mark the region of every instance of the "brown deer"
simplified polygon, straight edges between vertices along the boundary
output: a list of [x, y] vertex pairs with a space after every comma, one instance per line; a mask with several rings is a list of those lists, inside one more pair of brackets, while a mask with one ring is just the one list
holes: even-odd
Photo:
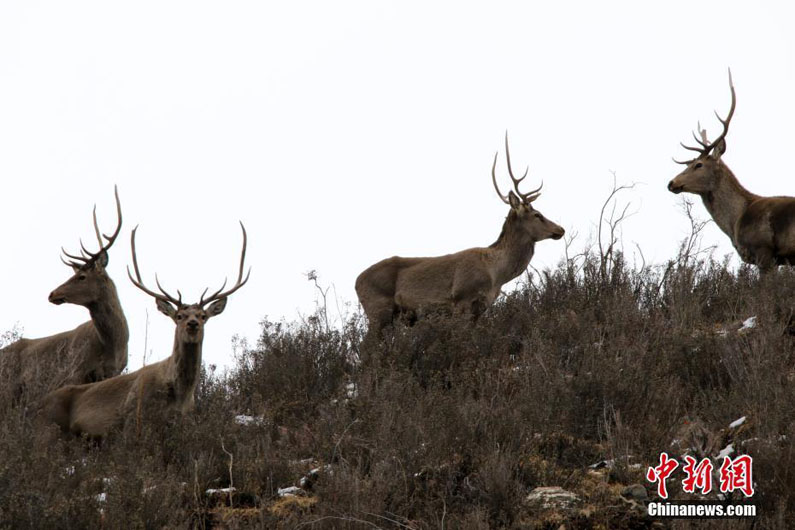
[[13, 386], [12, 395], [19, 395], [25, 388], [34, 393], [34, 384], [39, 385], [39, 390], [50, 390], [64, 384], [93, 382], [117, 375], [126, 367], [128, 356], [128, 327], [114, 283], [107, 273], [108, 251], [121, 231], [122, 215], [117, 188], [115, 194], [118, 223], [112, 235], [102, 234], [98, 226], [95, 205], [93, 213], [94, 230], [100, 247], [97, 252], [91, 252], [81, 243], [81, 255], [72, 255], [61, 249], [69, 261], [61, 257], [62, 261], [73, 269], [74, 275], [49, 294], [49, 301], [57, 305], [68, 303], [84, 306], [89, 310], [91, 319], [72, 330], [47, 337], [34, 339], [22, 338], [0, 350], [0, 372], [3, 378]]
[[130, 235], [135, 279], [128, 269], [128, 275], [133, 284], [155, 299], [158, 310], [172, 319], [176, 325], [174, 344], [171, 356], [161, 361], [144, 367], [132, 373], [121, 375], [95, 383], [65, 386], [45, 396], [42, 410], [44, 418], [59, 425], [63, 431], [86, 435], [93, 438], [101, 438], [117, 425], [131, 420], [140, 421], [143, 411], [162, 412], [184, 414], [193, 408], [195, 391], [200, 375], [204, 326], [207, 320], [222, 313], [229, 297], [249, 280], [250, 268], [244, 279], [244, 266], [247, 240], [245, 228], [242, 223], [243, 243], [237, 283], [225, 292], [226, 280], [220, 289], [205, 299], [206, 288], [197, 304], [184, 304], [179, 290], [177, 299], [166, 292], [156, 278], [159, 294], [144, 286], [138, 266], [135, 245], [136, 227]]
[[763, 273], [778, 265], [795, 263], [795, 198], [782, 196], [774, 197], [765, 197], [754, 194], [744, 188], [721, 158], [726, 150], [726, 137], [736, 106], [736, 93], [729, 70], [729, 82], [731, 94], [731, 107], [725, 120], [715, 113], [723, 127], [722, 133], [713, 141], [709, 143], [706, 131], [698, 124], [699, 136], [693, 135], [699, 146], [694, 147], [681, 144], [684, 148], [698, 153], [697, 157], [691, 160], [674, 162], [686, 165], [685, 169], [668, 183], [668, 190], [674, 193], [688, 192], [699, 195], [708, 211], [719, 228], [728, 235], [733, 245], [744, 262], [757, 265]]
[[531, 205], [540, 195], [541, 186], [527, 193], [520, 192], [519, 185], [527, 175], [527, 169], [522, 177], [516, 179], [512, 171], [506, 132], [505, 145], [508, 171], [514, 187], [505, 197], [498, 187], [495, 173], [498, 153], [495, 154], [492, 170], [492, 179], [497, 195], [511, 207], [498, 238], [490, 247], [478, 247], [443, 256], [410, 258], [395, 256], [381, 261], [368, 268], [358, 276], [355, 286], [357, 294], [369, 321], [370, 330], [379, 333], [400, 314], [417, 315], [419, 311], [442, 307], [450, 308], [456, 313], [470, 314], [476, 319], [498, 296], [501, 286], [525, 271], [534, 253], [535, 243], [548, 238], [560, 239], [565, 233], [563, 228], [545, 217]]

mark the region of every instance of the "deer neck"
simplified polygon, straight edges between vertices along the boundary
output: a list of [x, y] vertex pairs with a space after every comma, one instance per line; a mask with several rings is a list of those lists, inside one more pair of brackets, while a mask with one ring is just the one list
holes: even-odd
[[719, 170], [723, 172], [718, 179], [718, 184], [713, 191], [701, 194], [702, 201], [718, 227], [736, 244], [734, 230], [737, 222], [748, 206], [757, 196], [747, 190], [742, 186], [728, 167], [723, 165]]
[[534, 253], [535, 240], [525, 231], [518, 226], [518, 219], [513, 209], [507, 217], [497, 241], [489, 247], [493, 253], [495, 268], [495, 279], [501, 285], [515, 278], [525, 271]]
[[192, 402], [195, 389], [199, 381], [202, 362], [202, 343], [188, 343], [175, 339], [174, 349], [170, 360], [171, 368], [171, 377], [173, 384], [176, 400], [181, 403]]
[[97, 301], [88, 306], [89, 312], [100, 342], [105, 346], [115, 350], [121, 348], [126, 349], [129, 337], [129, 332], [126, 320], [113, 282], [109, 281], [103, 288], [104, 291]]

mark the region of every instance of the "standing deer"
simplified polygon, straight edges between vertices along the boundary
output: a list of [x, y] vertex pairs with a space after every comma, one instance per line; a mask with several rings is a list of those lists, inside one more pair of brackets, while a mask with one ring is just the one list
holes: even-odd
[[514, 187], [505, 197], [498, 187], [495, 173], [498, 153], [495, 154], [492, 170], [492, 180], [497, 194], [510, 208], [497, 241], [488, 247], [478, 247], [443, 256], [407, 258], [396, 256], [380, 261], [358, 275], [355, 286], [358, 297], [368, 318], [370, 330], [379, 333], [401, 313], [415, 314], [419, 311], [445, 306], [457, 313], [469, 313], [476, 319], [498, 296], [501, 286], [521, 274], [527, 267], [534, 253], [535, 243], [548, 238], [559, 239], [565, 234], [564, 229], [546, 218], [531, 205], [540, 195], [541, 186], [527, 193], [520, 192], [519, 185], [527, 175], [527, 169], [522, 177], [516, 179], [512, 171], [506, 132], [505, 145], [508, 171]]
[[714, 142], [709, 142], [706, 131], [698, 123], [699, 137], [692, 133], [699, 147], [693, 147], [681, 144], [686, 149], [699, 153], [695, 159], [684, 161], [673, 160], [688, 167], [668, 183], [668, 190], [674, 193], [688, 192], [699, 195], [708, 211], [719, 228], [728, 235], [743, 261], [757, 265], [763, 273], [778, 265], [795, 263], [795, 197], [763, 197], [750, 192], [741, 185], [733, 173], [721, 159], [726, 150], [726, 135], [736, 107], [736, 96], [730, 70], [729, 81], [731, 96], [731, 107], [725, 120], [715, 113], [723, 127], [723, 131]]
[[63, 431], [86, 435], [95, 438], [104, 436], [116, 425], [134, 419], [139, 422], [143, 411], [175, 412], [182, 415], [194, 407], [194, 395], [200, 375], [204, 326], [207, 320], [222, 313], [230, 296], [247, 282], [250, 274], [243, 275], [247, 240], [245, 228], [242, 223], [243, 243], [237, 283], [225, 292], [226, 280], [220, 289], [205, 299], [206, 288], [197, 304], [184, 304], [179, 290], [178, 299], [167, 293], [156, 279], [159, 294], [144, 286], [138, 266], [135, 245], [136, 226], [131, 235], [132, 254], [135, 279], [128, 269], [128, 275], [134, 285], [155, 299], [158, 310], [173, 320], [176, 325], [173, 349], [170, 357], [133, 372], [90, 384], [66, 386], [46, 395], [42, 411], [45, 418], [59, 425]]
[[122, 213], [117, 189], [115, 195], [118, 222], [115, 231], [109, 236], [101, 233], [97, 221], [95, 205], [93, 213], [94, 230], [100, 247], [97, 252], [91, 252], [81, 243], [81, 255], [72, 255], [61, 249], [69, 261], [61, 257], [62, 261], [73, 269], [74, 275], [49, 294], [49, 301], [54, 304], [70, 303], [85, 306], [89, 311], [91, 319], [72, 330], [47, 337], [34, 339], [23, 338], [0, 350], [0, 372], [5, 380], [15, 387], [11, 394], [19, 394], [26, 388], [35, 393], [32, 389], [35, 383], [41, 385], [46, 389], [56, 388], [64, 384], [98, 381], [118, 374], [126, 367], [128, 356], [128, 327], [114, 283], [107, 273], [108, 251], [120, 232], [122, 224]]

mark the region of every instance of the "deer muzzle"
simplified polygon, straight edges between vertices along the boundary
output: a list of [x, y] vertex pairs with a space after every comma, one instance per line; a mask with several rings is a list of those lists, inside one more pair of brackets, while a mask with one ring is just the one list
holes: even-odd
[[48, 299], [49, 302], [54, 304], [56, 305], [60, 305], [66, 302], [66, 298], [63, 296], [59, 294], [57, 290], [50, 292]]

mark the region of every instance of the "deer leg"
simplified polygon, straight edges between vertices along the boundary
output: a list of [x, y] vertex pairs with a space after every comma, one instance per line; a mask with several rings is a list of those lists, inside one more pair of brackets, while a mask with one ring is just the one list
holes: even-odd
[[752, 250], [753, 261], [757, 266], [761, 275], [766, 275], [776, 269], [776, 258], [773, 249], [766, 247], [757, 248]]
[[368, 320], [368, 330], [363, 341], [368, 343], [373, 342], [378, 343], [382, 338], [382, 334], [385, 328], [391, 324], [399, 311], [397, 307], [391, 299], [384, 299], [377, 302], [369, 304], [364, 307]]
[[479, 297], [472, 301], [471, 306], [471, 312], [473, 323], [477, 322], [488, 306], [487, 302], [484, 297]]

